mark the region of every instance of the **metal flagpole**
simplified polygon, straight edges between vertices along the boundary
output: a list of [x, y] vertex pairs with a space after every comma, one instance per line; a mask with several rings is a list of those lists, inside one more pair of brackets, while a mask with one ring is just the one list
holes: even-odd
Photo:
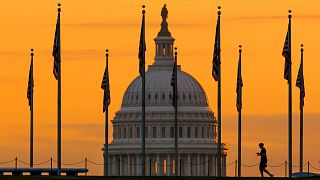
[[[104, 99], [105, 103], [104, 105], [105, 109], [105, 135], [104, 152], [104, 176], [108, 176], [108, 165], [109, 167], [108, 160], [108, 154], [109, 156], [108, 149], [108, 109], [109, 103], [108, 98], [111, 98], [107, 96], [109, 95], [104, 94], [105, 101]], [[108, 77], [109, 78], [109, 75], [107, 74], [105, 74], [106, 77], [104, 77], [106, 82], [105, 81], [104, 93], [106, 93], [107, 89], [106, 85], [110, 86], [109, 85], [109, 79], [106, 79]], [[106, 70], [108, 74], [108, 58], [109, 56], [108, 49], [106, 49]]]
[[301, 69], [301, 73], [299, 70], [298, 79], [300, 75], [300, 171], [302, 174], [303, 170], [303, 102], [304, 94], [303, 96], [304, 90], [304, 86], [303, 67], [303, 53], [304, 49], [303, 48], [303, 44], [301, 44], [301, 63], [300, 67]]
[[289, 66], [289, 77], [288, 81], [289, 101], [288, 114], [289, 112], [288, 119], [288, 137], [289, 135], [288, 142], [289, 147], [288, 150], [289, 172], [289, 176], [291, 179], [292, 175], [292, 72], [291, 67], [292, 63], [291, 48], [291, 19], [292, 17], [291, 12], [293, 11], [289, 10], [289, 17], [288, 15], [289, 21], [289, 55], [290, 59]]
[[[178, 122], [177, 118], [178, 106], [177, 102], [178, 103], [177, 99], [178, 95], [177, 82], [177, 68], [178, 70], [177, 63], [177, 49], [175, 46], [175, 62], [174, 66], [176, 67], [175, 70], [174, 75], [175, 73], [175, 85], [174, 83], [175, 88], [174, 88], [176, 92], [175, 93], [174, 101], [175, 105], [175, 118], [174, 122], [175, 132], [175, 176], [178, 176], [178, 169], [179, 165], [178, 154]], [[180, 170], [181, 172], [181, 169]]]
[[31, 49], [31, 70], [30, 68], [31, 74], [31, 80], [30, 80], [32, 84], [32, 90], [30, 96], [31, 96], [30, 99], [30, 166], [32, 169], [33, 165], [33, 146], [34, 132], [33, 134], [34, 128], [34, 123], [33, 110], [34, 112], [33, 103], [33, 88], [34, 84], [33, 71], [33, 61], [34, 51], [35, 50]]
[[142, 150], [141, 155], [141, 176], [145, 176], [145, 48], [146, 50], [145, 43], [145, 5], [143, 5], [142, 8], [143, 8], [142, 12], [143, 16], [143, 20], [142, 24], [143, 28], [143, 43], [139, 44], [141, 45], [143, 50], [143, 55], [139, 58], [143, 58], [142, 61], [143, 61], [142, 70], [142, 109], [142, 113], [141, 130], [142, 134], [141, 139]]
[[[60, 32], [61, 34], [60, 28], [60, 24], [59, 26], [59, 37], [58, 44], [59, 42], [58, 49], [58, 53], [59, 57], [58, 62], [59, 73], [58, 78], [58, 132], [57, 136], [58, 141], [57, 150], [58, 151], [57, 154], [58, 160], [57, 158], [58, 166], [58, 175], [61, 175], [61, 37]], [[60, 23], [61, 3], [58, 3], [58, 13], [59, 23]]]
[[218, 116], [217, 114], [218, 122], [218, 157], [217, 161], [218, 167], [217, 169], [218, 173], [218, 177], [221, 177], [222, 175], [222, 154], [222, 141], [221, 136], [222, 132], [221, 123], [221, 56], [220, 39], [220, 22], [221, 10], [220, 12], [221, 7], [219, 5], [218, 10], [219, 33], [219, 47], [218, 56], [219, 60], [218, 67]]
[[[242, 127], [241, 129], [242, 122], [241, 124], [242, 116], [241, 118], [242, 111], [242, 85], [241, 69], [241, 61], [242, 47], [240, 44], [239, 49], [239, 64], [237, 81], [237, 91], [238, 90], [240, 91], [236, 93], [241, 93], [237, 95], [237, 104], [238, 112], [238, 177], [241, 177], [241, 135], [242, 135], [241, 131]], [[241, 80], [239, 79], [240, 77], [241, 79]], [[241, 84], [238, 84], [239, 83], [241, 83]], [[241, 99], [238, 99], [239, 98], [241, 98]], [[239, 82], [240, 80], [241, 82]], [[241, 102], [239, 102], [240, 100]], [[238, 97], [239, 96], [241, 97]]]

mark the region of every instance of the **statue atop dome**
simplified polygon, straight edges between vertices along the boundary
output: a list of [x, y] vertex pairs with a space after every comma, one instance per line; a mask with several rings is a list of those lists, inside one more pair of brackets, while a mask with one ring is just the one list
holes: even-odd
[[165, 3], [162, 9], [161, 14], [163, 21], [166, 21], [166, 18], [168, 18], [168, 11], [166, 7], [166, 5]]
[[171, 36], [171, 34], [168, 29], [168, 25], [167, 21], [168, 15], [168, 11], [166, 5], [165, 3], [164, 5], [161, 12], [162, 20], [160, 33], [159, 31], [158, 36]]

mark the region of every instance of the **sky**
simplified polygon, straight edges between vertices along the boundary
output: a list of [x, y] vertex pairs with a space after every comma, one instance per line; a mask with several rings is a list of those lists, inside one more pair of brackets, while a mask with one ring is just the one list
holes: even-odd
[[[316, 0], [261, 0], [223, 1], [201, 0], [159, 0], [155, 1], [107, 0], [69, 0], [62, 2], [61, 25], [62, 65], [62, 159], [64, 163], [78, 162], [87, 157], [91, 161], [103, 163], [101, 147], [104, 141], [104, 115], [102, 111], [103, 92], [100, 87], [105, 65], [105, 48], [110, 50], [109, 64], [111, 93], [111, 104], [109, 108], [109, 120], [113, 118], [116, 111], [120, 108], [123, 95], [128, 85], [138, 74], [138, 51], [142, 4], [146, 4], [146, 21], [147, 65], [152, 64], [155, 50], [154, 39], [160, 29], [161, 18], [160, 14], [162, 6], [166, 4], [169, 11], [168, 20], [169, 28], [179, 52], [179, 61], [183, 70], [193, 75], [205, 89], [212, 112], [217, 113], [217, 84], [211, 76], [211, 67], [218, 5], [222, 6], [221, 24], [222, 88], [222, 140], [229, 148], [227, 162], [232, 164], [237, 158], [236, 76], [238, 57], [238, 44], [243, 45], [242, 67], [243, 85], [243, 150], [242, 162], [246, 165], [258, 164], [259, 159], [255, 154], [258, 150], [258, 142], [264, 142], [266, 146], [270, 165], [279, 165], [287, 160], [288, 108], [288, 86], [283, 77], [284, 59], [281, 54], [286, 33], [288, 9], [292, 10], [292, 63], [293, 82], [295, 82], [300, 62], [300, 43], [305, 44], [304, 67], [306, 94], [304, 111], [305, 121], [305, 161], [309, 161], [316, 167], [320, 167], [320, 158], [318, 154], [320, 142], [315, 139], [320, 134], [320, 97], [318, 93], [320, 87], [319, 64], [318, 58], [320, 35], [320, 2]], [[28, 0], [30, 1], [11, 0], [2, 2], [0, 10], [1, 38], [0, 51], [0, 112], [1, 126], [0, 163], [17, 157], [25, 162], [29, 162], [29, 109], [26, 95], [31, 48], [35, 48], [34, 67], [34, 118], [35, 126], [34, 163], [44, 162], [52, 157], [56, 160], [57, 83], [52, 72], [53, 65], [52, 50], [57, 13], [57, 1]], [[299, 162], [299, 89], [293, 85], [293, 163], [296, 167]], [[243, 167], [243, 176], [259, 176], [258, 167]], [[89, 175], [102, 175], [103, 166], [89, 164]], [[269, 169], [277, 176], [284, 176], [284, 166]], [[234, 164], [228, 167], [228, 176], [234, 176]], [[110, 137], [112, 133], [111, 123], [109, 123]], [[0, 166], [13, 166], [13, 163]], [[18, 166], [26, 166], [20, 162]]]

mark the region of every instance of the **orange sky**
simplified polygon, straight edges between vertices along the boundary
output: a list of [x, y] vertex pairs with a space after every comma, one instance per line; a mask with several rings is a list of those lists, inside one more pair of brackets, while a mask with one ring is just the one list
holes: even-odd
[[[183, 69], [197, 78], [206, 91], [212, 111], [216, 112], [217, 85], [211, 76], [211, 67], [218, 2], [210, 0], [175, 0], [141, 1], [119, 0], [93, 0], [89, 1], [69, 0], [62, 2], [62, 95], [63, 147], [62, 158], [65, 163], [78, 161], [86, 157], [93, 161], [102, 162], [102, 153], [100, 149], [103, 143], [104, 119], [102, 112], [102, 92], [100, 86], [105, 64], [105, 49], [110, 48], [110, 70], [112, 102], [110, 106], [109, 119], [113, 118], [115, 112], [119, 109], [124, 91], [128, 85], [138, 74], [138, 59], [137, 59], [142, 3], [146, 4], [147, 64], [152, 64], [154, 55], [154, 38], [159, 30], [161, 21], [160, 12], [165, 2], [169, 11], [169, 29], [176, 40], [175, 44], [179, 52], [179, 61]], [[235, 91], [238, 54], [238, 44], [243, 45], [243, 149], [243, 164], [256, 164], [259, 160], [254, 154], [258, 150], [257, 143], [263, 141], [266, 145], [271, 165], [282, 164], [287, 158], [287, 84], [283, 77], [284, 59], [281, 54], [287, 27], [287, 9], [293, 9], [292, 32], [293, 78], [295, 82], [300, 60], [300, 44], [305, 43], [305, 62], [304, 67], [306, 92], [305, 107], [305, 160], [309, 160], [319, 168], [318, 150], [320, 143], [313, 138], [319, 136], [320, 100], [318, 93], [320, 86], [320, 77], [317, 73], [320, 63], [316, 58], [319, 51], [320, 33], [320, 0], [280, 0], [253, 0], [231, 1], [220, 1], [222, 8], [221, 32], [222, 44], [222, 101], [223, 141], [227, 142], [229, 149], [228, 162], [233, 162], [237, 156], [237, 112], [235, 106]], [[56, 145], [57, 83], [52, 73], [53, 63], [52, 50], [57, 12], [55, 1], [30, 0], [32, 1], [11, 0], [2, 2], [0, 13], [1, 34], [0, 59], [0, 92], [1, 126], [0, 162], [18, 157], [27, 162], [29, 158], [29, 109], [26, 96], [27, 81], [30, 59], [30, 48], [35, 48], [35, 92], [34, 96], [35, 120], [35, 163], [40, 162], [56, 156]], [[299, 90], [293, 85], [294, 165], [298, 164]], [[102, 166], [89, 165], [90, 174], [102, 175]], [[243, 168], [243, 175], [254, 176], [259, 175], [256, 168]], [[278, 176], [284, 175], [284, 167], [271, 169]], [[233, 165], [228, 168], [228, 175], [234, 175]]]

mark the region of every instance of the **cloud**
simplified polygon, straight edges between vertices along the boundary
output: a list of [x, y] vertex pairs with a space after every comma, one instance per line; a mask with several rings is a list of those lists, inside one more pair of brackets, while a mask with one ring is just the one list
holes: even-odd
[[[226, 19], [235, 20], [282, 20], [287, 18], [289, 16], [285, 15], [280, 15], [282, 16], [245, 16], [229, 17], [225, 17]], [[320, 19], [320, 15], [312, 15], [300, 14], [294, 15], [293, 13], [293, 17], [296, 19], [303, 19], [318, 20]]]
[[[116, 22], [81, 22], [65, 23], [61, 25], [65, 27], [76, 28], [99, 28], [104, 29], [109, 28], [107, 29], [114, 28], [135, 28], [139, 29], [141, 25], [140, 21], [135, 23], [131, 22], [120, 22], [122, 23]], [[198, 22], [190, 23], [185, 23], [169, 22], [169, 29], [170, 31], [170, 27], [179, 28], [187, 28], [191, 29], [196, 28], [203, 28], [210, 27], [210, 28], [214, 26], [214, 23], [196, 23]], [[161, 24], [160, 20], [159, 22], [146, 22], [146, 26], [148, 27], [159, 28], [160, 30]], [[49, 27], [49, 24], [44, 25]]]

